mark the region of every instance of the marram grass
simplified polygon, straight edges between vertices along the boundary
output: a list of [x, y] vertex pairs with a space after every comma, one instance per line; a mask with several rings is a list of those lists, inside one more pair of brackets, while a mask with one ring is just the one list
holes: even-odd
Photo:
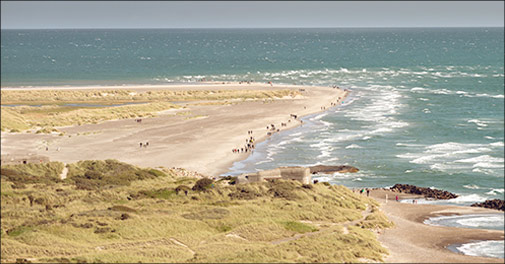
[[[180, 107], [170, 102], [177, 101], [209, 101], [196, 104], [228, 104], [227, 100], [249, 100], [272, 99], [298, 96], [299, 92], [291, 90], [241, 90], [187, 91], [156, 90], [139, 92], [124, 90], [91, 90], [87, 91], [73, 90], [44, 90], [10, 91], [1, 91], [2, 104], [20, 104], [20, 106], [10, 107], [5, 106], [1, 107], [1, 131], [12, 132], [20, 132], [30, 129], [36, 128], [38, 133], [51, 133], [55, 127], [92, 124], [110, 120], [156, 116], [161, 111]], [[65, 104], [93, 104], [100, 105], [96, 107], [80, 106], [69, 106]], [[126, 105], [112, 106], [112, 104], [139, 103]], [[28, 105], [41, 105], [40, 107], [30, 106]]]
[[[227, 181], [214, 182], [203, 191], [191, 191], [197, 179], [179, 177], [170, 169], [145, 169], [112, 160], [104, 161], [86, 161], [70, 164], [67, 179], [61, 181], [45, 180], [46, 177], [54, 177], [54, 170], [62, 167], [61, 163], [33, 168], [24, 165], [2, 166], [1, 187], [1, 262], [13, 262], [20, 258], [26, 258], [36, 262], [207, 262], [354, 262], [366, 261], [381, 262], [387, 251], [380, 244], [372, 230], [390, 225], [373, 200], [360, 196], [341, 186], [328, 186], [320, 184], [303, 185], [299, 182], [282, 180], [244, 185], [229, 185]], [[16, 173], [33, 177], [21, 187], [16, 184]], [[187, 195], [183, 192], [175, 193], [175, 189], [181, 186], [189, 187]], [[276, 196], [273, 190], [283, 189], [283, 197]], [[373, 212], [365, 217], [366, 208], [371, 208]], [[255, 195], [240, 195], [245, 192]]]

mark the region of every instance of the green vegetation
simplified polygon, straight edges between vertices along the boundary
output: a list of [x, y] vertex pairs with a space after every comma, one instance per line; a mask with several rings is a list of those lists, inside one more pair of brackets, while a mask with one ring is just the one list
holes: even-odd
[[1, 129], [2, 131], [15, 129], [19, 131], [37, 127], [42, 127], [35, 132], [37, 133], [49, 133], [58, 131], [53, 127], [62, 126], [66, 126], [87, 124], [91, 124], [114, 119], [123, 119], [141, 117], [153, 117], [157, 112], [173, 108], [177, 108], [177, 106], [166, 102], [153, 103], [137, 105], [128, 105], [112, 107], [91, 108], [89, 107], [64, 107], [56, 105], [47, 105], [39, 107], [22, 106], [14, 107], [1, 107]]
[[60, 180], [59, 175], [63, 169], [64, 164], [60, 162], [51, 162], [47, 163], [34, 163], [11, 165], [2, 165], [0, 178], [12, 182], [16, 186], [26, 184], [42, 183], [45, 184], [53, 184], [61, 181]]
[[[36, 133], [44, 133], [59, 132], [53, 127], [88, 124], [93, 124], [108, 120], [156, 116], [158, 112], [179, 107], [169, 102], [173, 101], [195, 101], [208, 100], [212, 104], [221, 104], [226, 100], [252, 100], [281, 98], [286, 96], [293, 97], [300, 93], [292, 90], [208, 90], [186, 91], [160, 90], [145, 91], [115, 90], [49, 90], [11, 91], [1, 91], [2, 104], [19, 104], [23, 106], [9, 107], [1, 107], [1, 131], [20, 132], [28, 129], [37, 128]], [[70, 104], [96, 104], [102, 107], [74, 106], [65, 105]], [[125, 103], [142, 103], [117, 106], [111, 106]], [[194, 116], [187, 119], [197, 118], [205, 116]], [[188, 112], [183, 112], [178, 115], [191, 114]], [[39, 107], [33, 107], [28, 105], [43, 105]]]
[[148, 179], [163, 176], [165, 173], [151, 169], [140, 169], [125, 163], [114, 160], [96, 161], [91, 161], [80, 161], [74, 164], [68, 165], [68, 172], [67, 176], [75, 185], [78, 189], [91, 190], [99, 189], [110, 186], [122, 186], [129, 185], [134, 181]]
[[282, 223], [284, 227], [288, 230], [293, 231], [299, 233], [314, 232], [318, 230], [318, 229], [314, 227], [303, 223], [291, 221], [287, 221]]
[[2, 103], [7, 104], [61, 104], [72, 103], [113, 104], [133, 102], [149, 102], [172, 101], [211, 100], [236, 99], [255, 99], [280, 98], [286, 96], [295, 96], [301, 93], [294, 90], [197, 90], [163, 90], [163, 89], [136, 91], [121, 89], [115, 90], [47, 90], [15, 91], [11, 90], [7, 91], [1, 91]]
[[[391, 224], [378, 209], [376, 201], [355, 194], [343, 186], [328, 186], [321, 184], [304, 185], [296, 181], [279, 180], [243, 185], [230, 185], [233, 177], [215, 181], [208, 179], [185, 178], [178, 176], [177, 171], [169, 169], [145, 169], [113, 160], [100, 161], [82, 161], [67, 165], [69, 170], [65, 181], [56, 178], [64, 165], [60, 163], [34, 164], [2, 166], [1, 175], [1, 262], [14, 262], [18, 259], [33, 258], [35, 262], [266, 262], [339, 262], [382, 261], [386, 250], [380, 245], [371, 229], [386, 227]], [[371, 213], [365, 218], [366, 208], [371, 208]], [[359, 223], [355, 226], [350, 225], [354, 221]], [[344, 232], [344, 224], [349, 232]]]

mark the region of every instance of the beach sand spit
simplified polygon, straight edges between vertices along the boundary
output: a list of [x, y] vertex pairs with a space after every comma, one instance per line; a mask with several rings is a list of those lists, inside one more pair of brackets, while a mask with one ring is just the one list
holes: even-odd
[[[129, 90], [166, 89], [177, 91], [238, 89], [257, 90], [276, 90], [291, 89], [302, 92], [303, 96], [289, 99], [236, 101], [230, 104], [204, 104], [186, 101], [184, 114], [167, 112], [152, 118], [144, 118], [140, 124], [132, 119], [114, 120], [101, 123], [59, 128], [65, 135], [14, 133], [2, 133], [2, 154], [23, 154], [33, 152], [49, 156], [51, 160], [72, 163], [81, 160], [97, 160], [114, 159], [144, 167], [164, 167], [168, 168], [179, 167], [199, 172], [207, 176], [216, 176], [226, 172], [233, 162], [246, 158], [248, 153], [232, 153], [232, 148], [243, 148], [246, 138], [254, 136], [256, 144], [267, 138], [267, 126], [274, 124], [277, 129], [284, 130], [301, 125], [300, 117], [328, 109], [337, 103], [339, 97], [343, 99], [348, 92], [330, 87], [309, 87], [289, 85], [247, 84], [229, 83], [231, 84], [213, 84], [158, 86], [129, 86], [124, 88]], [[64, 87], [52, 89], [97, 89], [97, 87]], [[118, 89], [114, 87], [101, 87], [101, 89]], [[292, 118], [291, 114], [297, 115], [297, 119]], [[252, 136], [246, 131], [253, 131]]]

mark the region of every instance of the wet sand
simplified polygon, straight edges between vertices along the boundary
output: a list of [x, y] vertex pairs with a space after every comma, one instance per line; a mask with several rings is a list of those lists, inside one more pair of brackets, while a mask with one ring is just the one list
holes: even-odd
[[[504, 240], [504, 232], [499, 230], [488, 230], [425, 225], [423, 221], [431, 217], [446, 215], [502, 213], [501, 211], [475, 207], [463, 206], [403, 203], [394, 201], [397, 194], [400, 199], [415, 198], [421, 198], [418, 196], [398, 193], [382, 190], [372, 190], [370, 196], [377, 200], [381, 205], [381, 210], [386, 214], [389, 219], [395, 223], [395, 227], [389, 229], [383, 230], [379, 237], [379, 241], [390, 251], [390, 255], [384, 261], [388, 263], [503, 263], [504, 259], [470, 256], [461, 254], [450, 251], [447, 246], [454, 244], [461, 244], [475, 241], [476, 240]], [[385, 198], [388, 193], [388, 199], [387, 204]]]

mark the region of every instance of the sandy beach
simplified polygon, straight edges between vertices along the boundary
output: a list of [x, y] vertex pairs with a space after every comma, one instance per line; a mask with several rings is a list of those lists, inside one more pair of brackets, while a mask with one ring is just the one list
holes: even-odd
[[[2, 154], [25, 155], [32, 153], [47, 156], [52, 160], [68, 163], [84, 160], [99, 159], [115, 159], [145, 167], [179, 167], [197, 171], [208, 176], [217, 176], [227, 171], [234, 161], [246, 158], [249, 153], [232, 153], [232, 149], [243, 147], [247, 138], [254, 136], [256, 144], [267, 138], [267, 126], [275, 125], [276, 129], [285, 130], [301, 125], [300, 117], [329, 109], [333, 103], [337, 103], [339, 97], [343, 98], [348, 94], [344, 90], [327, 87], [302, 86], [255, 83], [228, 83], [222, 84], [210, 83], [200, 83], [195, 85], [135, 86], [123, 87], [132, 90], [168, 89], [177, 91], [200, 90], [223, 90], [227, 89], [242, 90], [271, 90], [292, 89], [301, 92], [301, 96], [271, 100], [231, 101], [231, 104], [204, 105], [199, 102], [190, 101], [179, 103], [186, 108], [168, 110], [153, 118], [144, 118], [140, 124], [131, 119], [108, 121], [102, 123], [59, 128], [66, 136], [17, 133], [2, 133]], [[97, 89], [97, 87], [59, 87], [58, 89]], [[99, 89], [119, 89], [115, 85]], [[138, 146], [142, 143], [150, 142], [147, 148]], [[22, 90], [30, 90], [36, 88], [15, 88]], [[290, 116], [292, 114], [297, 115], [297, 120]], [[252, 135], [247, 134], [251, 129]], [[283, 122], [287, 126], [280, 126]]]
[[[144, 86], [130, 86], [122, 88], [133, 90], [166, 89], [178, 91], [227, 89], [262, 90], [293, 89], [301, 92], [301, 96], [268, 100], [236, 100], [226, 104], [215, 104], [208, 101], [187, 101], [178, 103], [181, 108], [164, 111], [154, 118], [144, 118], [140, 124], [133, 119], [114, 120], [95, 124], [58, 128], [66, 135], [50, 134], [16, 133], [2, 133], [2, 154], [20, 155], [35, 154], [47, 156], [53, 161], [72, 163], [81, 160], [94, 160], [114, 159], [144, 167], [184, 168], [212, 177], [225, 173], [234, 162], [246, 158], [250, 153], [233, 153], [231, 149], [243, 147], [249, 137], [255, 137], [255, 143], [268, 140], [267, 129], [272, 124], [282, 131], [301, 125], [300, 117], [324, 111], [341, 103], [349, 93], [343, 90], [329, 87], [282, 85], [225, 83], [227, 84], [201, 83], [196, 85]], [[381, 203], [383, 212], [396, 224], [394, 228], [383, 230], [379, 236], [379, 240], [391, 253], [384, 261], [391, 263], [453, 262], [482, 263], [503, 263], [503, 259], [467, 256], [450, 251], [445, 247], [457, 243], [465, 243], [476, 240], [504, 240], [503, 231], [497, 231], [434, 226], [423, 224], [424, 220], [432, 216], [456, 214], [495, 213], [499, 211], [470, 207], [398, 203], [394, 201], [395, 193], [382, 190], [373, 190], [370, 195]], [[58, 89], [97, 89], [97, 87], [59, 87]], [[110, 86], [99, 89], [120, 89], [120, 87]], [[400, 198], [411, 198], [411, 195], [399, 194]], [[149, 147], [140, 147], [139, 144], [149, 142]], [[389, 201], [384, 200], [387, 192], [389, 196]], [[20, 88], [26, 90], [36, 88]], [[297, 115], [296, 120], [291, 114]]]
[[[475, 207], [442, 205], [424, 204], [414, 204], [395, 202], [395, 196], [398, 195], [400, 199], [417, 198], [421, 197], [407, 194], [401, 194], [385, 190], [373, 190], [369, 195], [381, 203], [381, 208], [388, 218], [395, 223], [395, 227], [388, 229], [382, 231], [378, 238], [383, 245], [388, 248], [390, 254], [384, 261], [388, 263], [503, 263], [503, 259], [471, 256], [455, 253], [446, 248], [450, 245], [467, 243], [479, 240], [504, 240], [504, 232], [497, 230], [488, 230], [425, 225], [423, 221], [431, 217], [446, 215], [481, 214], [496, 213], [503, 213], [500, 211]], [[388, 199], [387, 204], [385, 198], [388, 193]]]

